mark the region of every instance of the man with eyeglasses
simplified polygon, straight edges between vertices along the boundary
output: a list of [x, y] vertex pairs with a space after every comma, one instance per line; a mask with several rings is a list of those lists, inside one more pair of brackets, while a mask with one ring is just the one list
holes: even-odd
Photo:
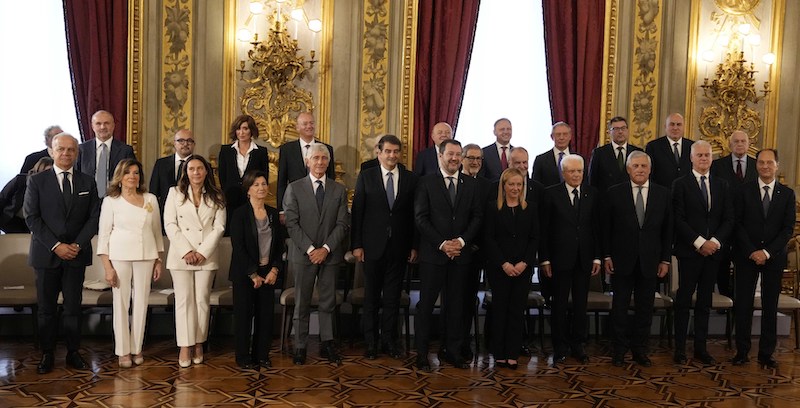
[[180, 129], [174, 136], [174, 154], [160, 158], [155, 163], [151, 175], [149, 186], [149, 191], [157, 197], [161, 212], [163, 218], [164, 207], [170, 188], [177, 185], [177, 181], [186, 163], [192, 155], [196, 144], [191, 130], [185, 129]]
[[627, 157], [634, 151], [641, 151], [642, 149], [628, 143], [629, 130], [626, 118], [618, 116], [611, 119], [608, 124], [608, 134], [611, 141], [605, 145], [595, 148], [592, 152], [589, 169], [589, 184], [594, 187], [603, 195], [609, 187], [630, 180], [625, 167]]

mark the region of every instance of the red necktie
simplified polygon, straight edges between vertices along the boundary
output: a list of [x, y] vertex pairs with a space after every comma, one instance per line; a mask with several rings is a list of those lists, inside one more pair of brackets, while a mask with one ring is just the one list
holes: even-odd
[[501, 170], [503, 171], [507, 169], [508, 167], [507, 154], [506, 156], [507, 147], [503, 146], [502, 148], [501, 146], [502, 151], [501, 156]]
[[742, 167], [742, 161], [741, 159], [737, 159], [736, 171], [736, 175], [739, 180], [742, 181], [744, 178]]

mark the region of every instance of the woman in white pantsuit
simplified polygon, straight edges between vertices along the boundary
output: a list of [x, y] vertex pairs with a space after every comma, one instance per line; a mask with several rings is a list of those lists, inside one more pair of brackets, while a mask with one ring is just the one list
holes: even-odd
[[[163, 239], [157, 198], [146, 191], [141, 163], [133, 159], [125, 159], [118, 164], [108, 188], [107, 196], [103, 199], [99, 225], [97, 254], [102, 261], [105, 272], [105, 279], [113, 289], [113, 324], [115, 344], [115, 353], [119, 358], [119, 365], [123, 368], [131, 367], [132, 362], [138, 365], [143, 363], [142, 347], [151, 282], [159, 278], [162, 270]], [[132, 321], [129, 320], [129, 312], [133, 296]]]
[[208, 336], [210, 292], [218, 265], [217, 246], [225, 230], [226, 214], [224, 197], [220, 189], [216, 186], [210, 165], [206, 159], [195, 154], [185, 165], [185, 170], [179, 177], [177, 186], [170, 189], [164, 209], [164, 220], [166, 233], [170, 240], [170, 248], [167, 258], [167, 267], [172, 275], [174, 288], [175, 302], [176, 340], [180, 348], [179, 365], [185, 368], [193, 362], [197, 364], [203, 363], [203, 345]]

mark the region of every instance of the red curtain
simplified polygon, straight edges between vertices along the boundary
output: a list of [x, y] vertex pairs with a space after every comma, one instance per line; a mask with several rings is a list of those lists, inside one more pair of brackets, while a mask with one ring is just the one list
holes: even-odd
[[476, 27], [480, 0], [419, 0], [417, 56], [415, 76], [413, 146], [415, 153], [430, 146], [430, 131], [434, 124], [443, 121], [449, 123], [455, 129], [461, 107]]
[[550, 102], [554, 122], [563, 121], [571, 125], [573, 130], [572, 149], [588, 159], [599, 138], [601, 100], [602, 92], [603, 42], [605, 11], [605, 0], [543, 0], [544, 30]]
[[77, 115], [82, 139], [86, 140], [94, 137], [91, 127], [91, 115], [98, 110], [106, 110], [113, 114], [116, 122], [114, 138], [122, 141], [126, 141], [127, 61], [127, 1], [109, 0], [63, 0], [67, 40], [67, 48]]

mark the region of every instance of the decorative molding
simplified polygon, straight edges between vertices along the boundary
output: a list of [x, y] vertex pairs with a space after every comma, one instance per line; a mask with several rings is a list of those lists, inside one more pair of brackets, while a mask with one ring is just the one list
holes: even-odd
[[236, 107], [238, 104], [236, 100], [236, 71], [237, 63], [235, 44], [236, 46], [236, 10], [237, 0], [225, 0], [224, 8], [223, 49], [223, 67], [222, 90], [222, 115], [220, 135], [220, 144], [225, 144], [230, 143], [230, 139], [228, 135], [235, 113]]
[[194, 4], [192, 0], [164, 0], [163, 7], [163, 18], [161, 72], [162, 97], [161, 102], [161, 143], [160, 156], [166, 155], [171, 152], [172, 140], [176, 131], [190, 127], [192, 111], [192, 66], [193, 62], [192, 47], [193, 38], [192, 34], [193, 14]]
[[629, 98], [629, 112], [631, 136], [643, 145], [658, 136], [656, 114], [658, 111], [658, 103], [656, 98], [659, 92], [659, 69], [661, 61], [661, 20], [662, 0], [637, 0], [635, 9], [634, 40], [632, 75], [633, 81]]
[[402, 143], [402, 156], [401, 161], [406, 163], [411, 169], [411, 153], [413, 149], [414, 92], [415, 82], [416, 50], [418, 19], [418, 0], [405, 0], [404, 6], [403, 25], [402, 79], [402, 85], [401, 128], [401, 132], [399, 136]]
[[778, 106], [780, 98], [780, 80], [783, 62], [781, 58], [783, 54], [784, 34], [784, 22], [786, 10], [786, 0], [772, 0], [772, 8], [770, 48], [777, 58], [769, 73], [768, 80], [770, 84], [771, 94], [767, 97], [767, 101], [765, 105], [764, 127], [763, 132], [764, 136], [763, 143], [763, 148], [777, 148], [778, 114]]
[[386, 133], [387, 125], [386, 121], [387, 117], [386, 104], [388, 97], [388, 83], [389, 19], [389, 0], [364, 0], [361, 70], [361, 85], [359, 93], [360, 117], [360, 141], [358, 150], [359, 162], [372, 158], [375, 144], [379, 136]]
[[137, 157], [142, 157], [142, 148], [140, 143], [142, 127], [142, 94], [143, 80], [142, 76], [144, 50], [143, 34], [143, 18], [144, 0], [130, 0], [128, 4], [128, 56], [127, 79], [127, 143], [132, 146]]
[[331, 121], [332, 81], [332, 52], [334, 17], [334, 5], [333, 0], [321, 0], [321, 18], [323, 25], [320, 34], [320, 62], [318, 66], [319, 83], [318, 84], [318, 99], [317, 108], [318, 112], [315, 116], [317, 133], [317, 137], [324, 142], [331, 144]]
[[619, 18], [618, 0], [608, 0], [606, 3], [605, 18], [604, 56], [602, 89], [604, 90], [601, 101], [601, 123], [599, 139], [599, 145], [607, 143], [608, 133], [605, 125], [615, 114], [617, 107], [616, 99], [613, 97], [616, 93], [616, 85], [615, 78], [616, 74]]

